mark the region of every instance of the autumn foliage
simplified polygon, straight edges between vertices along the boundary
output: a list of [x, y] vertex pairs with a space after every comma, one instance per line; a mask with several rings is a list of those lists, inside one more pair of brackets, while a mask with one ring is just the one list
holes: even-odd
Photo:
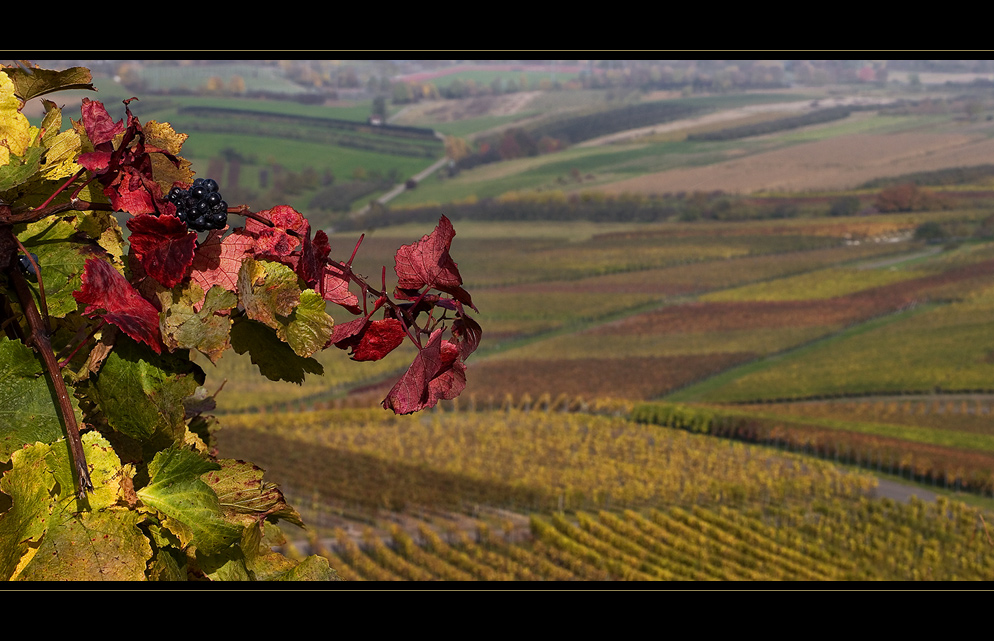
[[[3, 266], [0, 350], [0, 444], [0, 463], [7, 465], [0, 488], [11, 500], [0, 514], [0, 574], [3, 578], [82, 579], [98, 574], [117, 579], [162, 578], [333, 578], [326, 564], [313, 558], [298, 564], [270, 551], [279, 538], [269, 527], [279, 520], [300, 521], [277, 487], [262, 480], [262, 471], [248, 463], [217, 458], [212, 411], [220, 383], [208, 391], [206, 373], [190, 356], [196, 350], [215, 363], [228, 348], [249, 356], [266, 378], [297, 383], [324, 370], [313, 354], [335, 346], [356, 361], [380, 360], [408, 339], [418, 348], [412, 365], [382, 401], [383, 407], [401, 415], [416, 412], [458, 395], [466, 385], [465, 361], [479, 345], [483, 329], [466, 311], [477, 310], [449, 251], [456, 231], [443, 215], [434, 230], [395, 252], [396, 287], [388, 290], [385, 265], [378, 283], [370, 283], [351, 269], [362, 235], [346, 260], [335, 260], [328, 236], [289, 205], [253, 212], [246, 206], [227, 208], [229, 226], [198, 233], [181, 221], [167, 195], [172, 188], [190, 189], [195, 176], [180, 151], [187, 137], [165, 123], [138, 121], [125, 99], [125, 118], [115, 121], [101, 102], [83, 98], [79, 119], [62, 131], [62, 109], [47, 99], [42, 127], [33, 127], [20, 112], [29, 100], [63, 89], [93, 89], [88, 69], [52, 71], [23, 63], [0, 69], [0, 262]], [[79, 562], [57, 552], [70, 545], [87, 560]], [[113, 212], [126, 215], [127, 242]], [[101, 539], [78, 539], [94, 529], [107, 534]], [[55, 555], [34, 553], [54, 545]]]

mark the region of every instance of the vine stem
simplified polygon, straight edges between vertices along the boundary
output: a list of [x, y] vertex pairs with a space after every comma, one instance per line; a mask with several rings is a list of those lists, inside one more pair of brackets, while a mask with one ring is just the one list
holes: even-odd
[[[8, 270], [21, 306], [30, 327], [28, 342], [41, 357], [47, 373], [56, 393], [57, 405], [63, 420], [77, 483], [77, 499], [85, 500], [86, 493], [94, 490], [90, 476], [73, 407], [46, 329], [27, 282], [20, 270], [12, 265]], [[11, 227], [5, 227], [4, 233], [14, 236]]]

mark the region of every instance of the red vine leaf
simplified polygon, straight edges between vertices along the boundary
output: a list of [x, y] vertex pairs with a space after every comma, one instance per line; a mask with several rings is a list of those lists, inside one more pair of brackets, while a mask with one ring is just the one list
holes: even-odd
[[382, 359], [402, 343], [407, 334], [402, 323], [396, 319], [389, 318], [384, 320], [370, 321], [368, 317], [363, 317], [335, 327], [329, 342], [343, 350], [351, 348], [350, 359], [357, 361], [373, 361]]
[[247, 219], [245, 229], [256, 237], [254, 256], [258, 259], [280, 262], [292, 268], [308, 286], [318, 292], [325, 300], [339, 305], [356, 314], [361, 313], [357, 296], [349, 291], [349, 281], [342, 272], [327, 264], [327, 259], [331, 251], [326, 232], [318, 230], [311, 241], [309, 221], [291, 207], [283, 205], [258, 213], [258, 217], [271, 221], [272, 227], [253, 218]]
[[252, 218], [247, 218], [245, 229], [257, 237], [256, 257], [260, 259], [277, 261], [289, 264], [284, 259], [300, 247], [301, 239], [309, 237], [310, 227], [308, 221], [298, 212], [291, 207], [285, 205], [281, 205], [258, 213], [258, 217], [271, 221], [272, 227]]
[[426, 346], [421, 350], [408, 370], [390, 391], [382, 403], [383, 407], [391, 410], [398, 414], [407, 414], [434, 407], [439, 400], [452, 399], [459, 395], [466, 386], [465, 365], [458, 359], [460, 348], [448, 341], [442, 341], [442, 329], [433, 332]]
[[349, 290], [349, 281], [345, 279], [343, 274], [331, 267], [326, 265], [323, 271], [322, 279], [315, 289], [326, 300], [339, 305], [353, 313], [361, 313], [358, 303], [358, 297]]
[[154, 216], [146, 214], [138, 214], [127, 221], [127, 227], [131, 232], [129, 240], [132, 254], [137, 257], [144, 269], [145, 273], [167, 288], [172, 288], [184, 279], [193, 261], [196, 247], [197, 234], [187, 229], [186, 225], [173, 215]]
[[82, 289], [73, 292], [74, 298], [80, 303], [87, 305], [83, 313], [91, 317], [97, 316], [98, 310], [104, 310], [102, 318], [116, 326], [133, 339], [148, 344], [157, 354], [161, 352], [161, 342], [159, 330], [159, 314], [157, 309], [136, 290], [117, 270], [104, 260], [92, 258], [86, 261], [82, 278]]
[[[82, 108], [82, 120], [86, 135], [94, 146], [94, 152], [80, 154], [77, 162], [94, 174], [96, 178], [104, 187], [103, 192], [115, 210], [136, 214], [175, 214], [175, 206], [163, 197], [161, 186], [154, 179], [150, 153], [160, 153], [177, 167], [181, 164], [179, 157], [163, 149], [145, 145], [145, 134], [140, 123], [127, 106], [130, 100], [126, 101], [127, 125], [120, 121], [113, 122], [102, 103], [84, 98]], [[114, 148], [114, 140], [118, 134], [123, 134], [118, 146]]]
[[459, 287], [462, 283], [456, 264], [449, 255], [450, 242], [456, 233], [447, 217], [442, 216], [438, 225], [431, 234], [423, 236], [421, 240], [409, 245], [401, 246], [395, 254], [395, 270], [398, 277], [398, 287], [409, 289], [419, 289], [424, 286], [433, 287], [441, 286], [450, 287]]
[[469, 293], [462, 288], [462, 280], [456, 264], [449, 254], [450, 244], [456, 232], [448, 218], [443, 215], [433, 232], [410, 245], [401, 246], [395, 254], [395, 271], [398, 277], [398, 288], [416, 290], [426, 286], [451, 294], [464, 303], [474, 308]]
[[290, 255], [299, 243], [297, 239], [289, 235], [283, 230], [275, 228], [266, 228], [258, 232], [256, 243], [256, 256], [267, 259], [280, 260]]
[[[191, 266], [191, 280], [199, 285], [205, 293], [213, 286], [218, 285], [229, 291], [237, 292], [238, 275], [243, 259], [253, 255], [255, 244], [255, 236], [239, 228], [224, 238], [224, 230], [212, 230], [203, 242], [196, 249]], [[194, 306], [199, 311], [201, 302]]]
[[327, 264], [327, 259], [331, 252], [327, 234], [322, 230], [317, 230], [312, 241], [309, 236], [305, 236], [299, 262], [296, 269], [297, 272], [309, 287], [315, 288], [321, 282], [325, 268]]
[[125, 131], [125, 126], [123, 120], [113, 121], [102, 102], [94, 101], [84, 97], [81, 106], [81, 119], [89, 139], [97, 150], [112, 151], [111, 143], [116, 135]]
[[460, 312], [457, 318], [452, 324], [451, 331], [452, 336], [460, 350], [460, 358], [464, 360], [477, 349], [482, 337], [482, 327], [472, 318]]

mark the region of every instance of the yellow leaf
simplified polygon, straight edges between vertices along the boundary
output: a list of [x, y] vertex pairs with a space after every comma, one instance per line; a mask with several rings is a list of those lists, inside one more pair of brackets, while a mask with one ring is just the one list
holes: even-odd
[[174, 155], [179, 155], [182, 145], [188, 137], [188, 134], [178, 133], [174, 131], [169, 123], [160, 123], [156, 121], [148, 121], [143, 127], [146, 137], [146, 144], [158, 147]]
[[182, 145], [188, 137], [188, 134], [176, 133], [169, 123], [160, 123], [156, 121], [149, 121], [143, 127], [146, 137], [146, 144], [157, 147], [179, 158], [179, 163], [178, 167], [161, 154], [154, 153], [150, 155], [153, 171], [153, 176], [163, 190], [163, 194], [167, 194], [171, 187], [176, 183], [191, 184], [195, 174], [190, 170], [191, 162], [179, 156]]
[[14, 84], [5, 72], [0, 71], [0, 165], [10, 164], [10, 155], [23, 156], [38, 129], [31, 127], [27, 118], [19, 111], [21, 103], [14, 93]]
[[45, 160], [41, 167], [41, 175], [48, 180], [58, 180], [72, 175], [82, 168], [75, 162], [80, 152], [81, 144], [80, 138], [77, 132], [70, 129], [60, 133], [46, 145], [47, 149]]

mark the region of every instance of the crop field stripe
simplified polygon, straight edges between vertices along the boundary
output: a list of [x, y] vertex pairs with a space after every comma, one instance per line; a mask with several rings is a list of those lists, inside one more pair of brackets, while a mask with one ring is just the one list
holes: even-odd
[[872, 435], [887, 437], [907, 441], [971, 451], [994, 452], [994, 435], [974, 434], [909, 425], [901, 425], [815, 418], [801, 419], [782, 414], [758, 412], [751, 415], [788, 422], [795, 422]]
[[585, 520], [581, 519], [581, 524], [592, 533], [596, 533], [598, 537], [616, 546], [629, 551], [634, 555], [657, 567], [675, 579], [686, 580], [711, 580], [715, 578], [697, 570], [695, 560], [658, 538], [649, 536], [627, 523], [617, 515], [602, 511], [598, 513], [596, 522], [589, 518]]
[[823, 348], [832, 344], [875, 329], [933, 308], [937, 305], [928, 303], [909, 309], [902, 310], [882, 317], [878, 317], [827, 336], [817, 338], [812, 341], [780, 353], [755, 360], [729, 369], [688, 387], [662, 396], [659, 400], [675, 402], [688, 402], [702, 400], [710, 393], [744, 376], [767, 369], [775, 364], [801, 358], [811, 351]]

